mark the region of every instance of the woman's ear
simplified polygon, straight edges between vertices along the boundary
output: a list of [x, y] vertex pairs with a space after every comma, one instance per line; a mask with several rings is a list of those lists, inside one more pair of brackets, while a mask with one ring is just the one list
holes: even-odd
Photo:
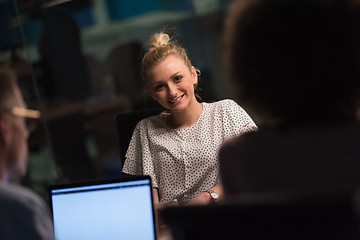
[[198, 75], [195, 67], [193, 65], [191, 68], [191, 75], [193, 80], [193, 84], [196, 85], [198, 82]]

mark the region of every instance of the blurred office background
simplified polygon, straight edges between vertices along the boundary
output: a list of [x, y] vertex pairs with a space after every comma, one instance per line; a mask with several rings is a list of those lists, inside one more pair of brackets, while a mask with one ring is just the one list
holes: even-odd
[[30, 150], [28, 173], [23, 183], [47, 199], [47, 186], [54, 184], [117, 177], [121, 176], [121, 163], [115, 119], [116, 114], [159, 106], [144, 94], [144, 85], [140, 76], [140, 63], [147, 41], [152, 34], [163, 29], [171, 33], [186, 48], [194, 66], [201, 70], [201, 95], [204, 101], [210, 101], [235, 97], [224, 74], [223, 64], [222, 31], [227, 7], [231, 0], [70, 0], [0, 0], [0, 64], [4, 64], [15, 68], [29, 108], [42, 110], [42, 118], [29, 140]]

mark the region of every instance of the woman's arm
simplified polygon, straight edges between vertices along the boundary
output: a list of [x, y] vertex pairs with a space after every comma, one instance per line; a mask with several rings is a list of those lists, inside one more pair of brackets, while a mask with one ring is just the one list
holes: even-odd
[[[211, 198], [209, 193], [207, 192], [202, 192], [202, 193], [198, 195], [198, 196], [187, 203], [186, 205], [204, 205], [214, 203], [213, 199]], [[219, 195], [219, 198], [217, 200], [217, 202], [221, 202], [223, 200], [224, 196], [222, 185], [218, 185], [210, 189], [211, 190], [215, 192]]]
[[159, 202], [159, 193], [158, 188], [154, 187], [152, 188], [153, 198], [153, 202], [154, 204], [158, 204]]

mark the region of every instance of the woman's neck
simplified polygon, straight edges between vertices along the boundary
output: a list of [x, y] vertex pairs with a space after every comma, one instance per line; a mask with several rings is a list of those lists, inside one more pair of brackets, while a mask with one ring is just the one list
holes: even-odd
[[176, 129], [180, 129], [189, 127], [195, 124], [198, 120], [199, 119], [203, 109], [203, 104], [198, 102], [199, 101], [194, 101], [193, 104], [183, 111], [179, 112], [172, 112], [170, 116], [169, 115], [168, 123], [167, 123], [170, 128]]

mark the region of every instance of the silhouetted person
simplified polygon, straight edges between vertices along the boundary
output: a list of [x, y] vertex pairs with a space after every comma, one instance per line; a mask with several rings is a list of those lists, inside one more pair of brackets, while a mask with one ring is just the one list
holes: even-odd
[[0, 66], [0, 238], [9, 240], [26, 239], [31, 239], [35, 240], [44, 239], [54, 239], [53, 226], [49, 209], [41, 198], [31, 191], [21, 186], [16, 185], [9, 182], [10, 179], [22, 177], [26, 174], [28, 153], [28, 148], [27, 141], [29, 134], [29, 130], [25, 124], [25, 118], [38, 118], [40, 114], [36, 111], [27, 109], [21, 93], [16, 81], [15, 73], [9, 69]]
[[229, 197], [239, 196], [244, 193], [325, 191], [350, 190], [360, 186], [360, 127], [357, 117], [360, 93], [360, 7], [358, 1], [346, 0], [262, 0], [250, 1], [237, 1], [231, 6], [226, 28], [227, 60], [229, 74], [238, 91], [239, 96], [238, 101], [252, 116], [260, 122], [259, 131], [247, 134], [236, 138], [221, 147], [219, 158], [225, 194]]

